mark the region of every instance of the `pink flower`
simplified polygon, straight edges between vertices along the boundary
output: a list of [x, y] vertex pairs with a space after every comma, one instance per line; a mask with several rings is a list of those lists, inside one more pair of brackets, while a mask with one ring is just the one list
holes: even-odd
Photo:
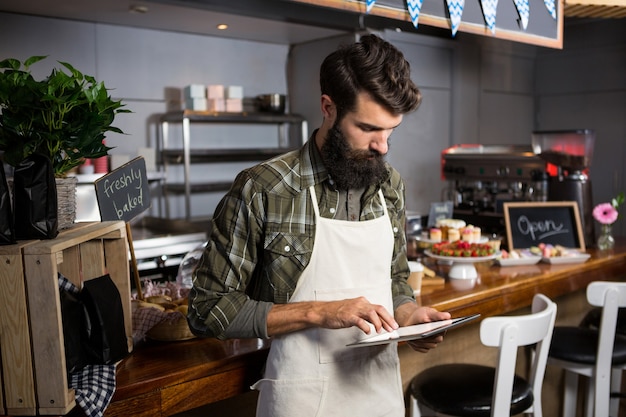
[[612, 224], [617, 220], [618, 216], [618, 212], [616, 208], [612, 204], [608, 203], [601, 203], [596, 206], [593, 210], [593, 216], [599, 223], [604, 224]]

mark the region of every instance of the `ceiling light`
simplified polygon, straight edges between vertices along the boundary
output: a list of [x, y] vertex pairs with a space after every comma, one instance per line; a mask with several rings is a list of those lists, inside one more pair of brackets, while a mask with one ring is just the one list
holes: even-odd
[[148, 10], [149, 10], [147, 6], [137, 5], [132, 5], [129, 7], [129, 11], [132, 13], [137, 13], [144, 14], [148, 12]]
[[218, 30], [224, 30], [228, 29], [228, 25], [226, 24], [219, 24], [216, 26]]

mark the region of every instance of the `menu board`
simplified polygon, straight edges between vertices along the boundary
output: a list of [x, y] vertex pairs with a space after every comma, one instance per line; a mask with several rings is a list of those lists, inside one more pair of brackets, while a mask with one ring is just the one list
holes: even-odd
[[563, 202], [547, 202], [537, 203], [533, 202], [521, 203], [504, 203], [503, 207], [509, 251], [518, 248], [528, 248], [542, 243], [563, 246], [569, 248], [577, 248], [584, 251], [585, 247], [577, 201], [565, 201]]

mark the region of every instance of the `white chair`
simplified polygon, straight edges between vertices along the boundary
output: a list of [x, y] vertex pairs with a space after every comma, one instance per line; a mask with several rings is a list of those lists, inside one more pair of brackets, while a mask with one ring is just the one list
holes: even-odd
[[[533, 413], [535, 417], [542, 417], [541, 394], [548, 352], [557, 310], [557, 305], [544, 295], [538, 294], [533, 297], [531, 314], [518, 316], [503, 316], [486, 318], [480, 324], [480, 339], [485, 346], [498, 347], [498, 361], [495, 367], [472, 364], [449, 364], [439, 365], [426, 369], [413, 378], [409, 387], [410, 393], [410, 417], [421, 417], [420, 407], [442, 414], [457, 416], [470, 416], [501, 417], [525, 413]], [[532, 359], [530, 378], [527, 380], [515, 374], [518, 347], [537, 344]]]
[[618, 415], [619, 398], [610, 399], [611, 391], [620, 392], [622, 371], [626, 368], [626, 335], [616, 333], [618, 309], [626, 306], [626, 283], [596, 281], [587, 286], [587, 300], [593, 306], [602, 307], [602, 315], [598, 329], [583, 327], [571, 327], [559, 326], [555, 327], [553, 338], [548, 360], [548, 364], [560, 367], [565, 370], [565, 377], [563, 405], [563, 417], [576, 416], [578, 375], [589, 377], [586, 401], [586, 416], [605, 417]]

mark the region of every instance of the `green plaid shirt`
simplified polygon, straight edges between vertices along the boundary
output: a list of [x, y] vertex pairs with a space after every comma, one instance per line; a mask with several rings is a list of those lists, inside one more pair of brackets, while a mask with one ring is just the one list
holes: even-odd
[[[216, 208], [212, 222], [212, 232], [207, 246], [194, 275], [194, 285], [190, 294], [189, 324], [196, 334], [214, 337], [267, 337], [266, 320], [267, 312], [273, 303], [288, 303], [300, 276], [309, 263], [315, 238], [315, 217], [310, 198], [309, 186], [314, 185], [319, 201], [320, 215], [334, 219], [339, 199], [339, 193], [324, 166], [311, 138], [303, 147], [242, 171], [235, 180], [232, 187]], [[406, 281], [409, 271], [406, 257], [404, 185], [400, 174], [388, 165], [388, 175], [380, 184], [385, 198], [395, 237], [394, 249], [390, 272], [394, 309], [408, 301], [414, 302], [413, 291]], [[377, 197], [378, 185], [365, 188], [362, 198], [360, 220], [370, 220], [384, 215], [381, 201]]]

